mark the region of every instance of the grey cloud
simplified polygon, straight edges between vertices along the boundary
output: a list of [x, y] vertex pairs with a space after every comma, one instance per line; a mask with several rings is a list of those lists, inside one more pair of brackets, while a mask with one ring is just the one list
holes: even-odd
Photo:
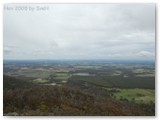
[[4, 53], [7, 54], [12, 52], [12, 50], [10, 48], [6, 47], [4, 49]]
[[155, 57], [155, 54], [151, 52], [145, 51], [139, 51], [141, 52], [137, 53], [137, 56], [150, 58], [151, 57]]
[[[20, 59], [26, 58], [29, 59], [37, 59], [44, 58], [48, 59], [79, 58], [83, 58], [83, 56], [88, 56], [88, 58], [117, 58], [121, 56], [123, 58], [129, 58], [132, 56], [141, 59], [141, 56], [149, 58], [154, 59], [153, 55], [155, 51], [155, 4], [46, 4], [50, 7], [49, 11], [36, 12], [28, 12], [4, 11], [4, 48], [9, 45], [17, 46], [17, 48], [9, 47], [8, 53], [14, 50], [14, 53], [10, 54], [6, 56], [7, 50], [4, 50], [4, 58], [7, 59], [15, 58]], [[147, 51], [150, 55], [144, 52], [138, 53], [141, 51]], [[8, 4], [11, 6], [15, 6], [17, 4]], [[27, 53], [23, 55], [18, 52]], [[32, 6], [36, 6], [36, 4], [32, 4]]]

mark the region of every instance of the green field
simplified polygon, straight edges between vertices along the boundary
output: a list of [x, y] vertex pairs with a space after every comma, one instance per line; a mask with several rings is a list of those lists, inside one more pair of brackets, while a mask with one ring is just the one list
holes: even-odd
[[40, 78], [44, 79], [48, 77], [51, 73], [47, 71], [43, 71], [39, 72], [38, 70], [38, 72], [36, 71], [34, 72], [32, 72], [23, 74], [25, 77], [29, 77]]
[[35, 83], [43, 83], [41, 84], [45, 83], [48, 83], [50, 81], [43, 79], [39, 78], [32, 81]]
[[71, 76], [66, 72], [58, 72], [56, 73], [55, 74], [55, 79], [60, 80], [66, 80]]
[[147, 104], [152, 102], [155, 103], [155, 90], [147, 89], [116, 89], [120, 92], [117, 92], [113, 94], [114, 98], [119, 99], [117, 100], [126, 99], [129, 101], [131, 101], [137, 103], [143, 103]]

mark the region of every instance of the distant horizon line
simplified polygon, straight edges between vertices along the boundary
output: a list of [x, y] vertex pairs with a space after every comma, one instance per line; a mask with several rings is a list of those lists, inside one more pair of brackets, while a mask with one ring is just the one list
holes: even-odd
[[3, 61], [47, 61], [45, 60], [50, 61], [59, 61], [57, 60], [63, 61], [72, 60], [77, 61], [81, 60], [83, 61], [87, 60], [85, 61], [90, 60], [100, 60], [101, 62], [101, 60], [105, 61], [103, 60], [108, 61], [154, 61], [155, 63], [156, 59], [146, 59], [148, 60], [144, 59], [3, 59]]

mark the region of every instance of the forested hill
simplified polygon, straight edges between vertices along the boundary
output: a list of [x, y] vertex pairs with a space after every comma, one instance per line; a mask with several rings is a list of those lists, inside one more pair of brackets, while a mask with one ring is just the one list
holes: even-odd
[[34, 85], [33, 83], [7, 76], [4, 75], [3, 78], [4, 78], [3, 82], [4, 86], [4, 92], [3, 96], [4, 104], [3, 109], [4, 115], [14, 115], [12, 114], [10, 113], [16, 113], [15, 115], [30, 115], [28, 116], [35, 115], [54, 115], [58, 116], [65, 115], [69, 116], [72, 115], [82, 115], [87, 116], [94, 115], [101, 116], [99, 115], [116, 116], [131, 116], [138, 115], [136, 116], [154, 115], [154, 110], [153, 112], [149, 111], [148, 110], [147, 106], [139, 106], [136, 104], [132, 104], [127, 101], [120, 102], [115, 100], [110, 97], [103, 99], [102, 97], [101, 99], [93, 95], [86, 93], [81, 92], [81, 91], [66, 87], [62, 87], [47, 85]]
[[12, 89], [25, 88], [29, 88], [35, 86], [36, 86], [36, 84], [29, 82], [25, 80], [20, 79], [5, 75], [3, 75], [3, 88], [4, 92], [6, 90]]

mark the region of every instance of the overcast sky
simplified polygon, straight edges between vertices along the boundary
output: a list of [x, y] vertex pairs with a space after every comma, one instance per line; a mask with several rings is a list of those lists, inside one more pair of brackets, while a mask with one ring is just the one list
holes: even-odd
[[[5, 6], [3, 24], [4, 31], [3, 35], [4, 39], [3, 43], [4, 59], [127, 59], [154, 60], [155, 54], [155, 4], [43, 4], [6, 4]], [[18, 6], [27, 6], [27, 10], [22, 11], [20, 10], [17, 11], [13, 9], [8, 11], [6, 8], [7, 7], [14, 8]], [[47, 10], [37, 10], [36, 11], [37, 7], [47, 7]], [[29, 10], [29, 6], [35, 9], [34, 11]]]

